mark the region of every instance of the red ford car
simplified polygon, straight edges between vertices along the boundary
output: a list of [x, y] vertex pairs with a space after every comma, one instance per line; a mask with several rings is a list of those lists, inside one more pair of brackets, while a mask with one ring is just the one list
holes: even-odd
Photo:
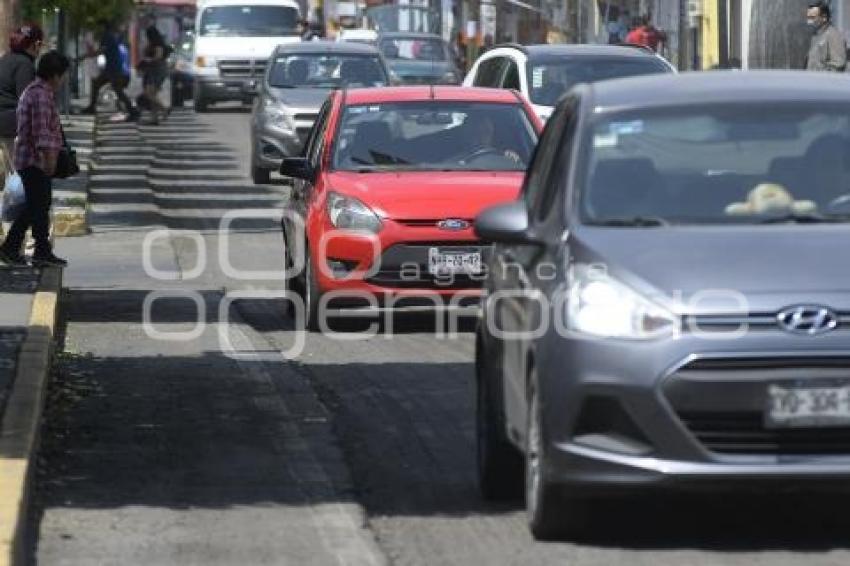
[[478, 298], [488, 247], [477, 240], [471, 222], [482, 209], [517, 198], [542, 125], [528, 103], [515, 92], [498, 89], [426, 86], [333, 91], [321, 110], [302, 157], [285, 159], [280, 172], [294, 180], [290, 205], [282, 220], [290, 287], [304, 299], [304, 326], [316, 331], [324, 308], [365, 306], [391, 308], [427, 297], [429, 305], [466, 297]]

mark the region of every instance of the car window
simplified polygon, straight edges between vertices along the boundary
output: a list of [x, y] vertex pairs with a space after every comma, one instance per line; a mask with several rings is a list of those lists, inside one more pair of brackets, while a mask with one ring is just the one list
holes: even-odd
[[447, 50], [445, 44], [442, 39], [436, 38], [402, 38], [385, 38], [380, 41], [379, 47], [384, 56], [389, 59], [399, 59], [429, 61], [447, 61]]
[[257, 37], [277, 37], [289, 35], [298, 35], [297, 24], [299, 16], [297, 8], [286, 6], [260, 5], [245, 5], [233, 6], [212, 6], [203, 8], [200, 19], [200, 36]]
[[541, 202], [541, 195], [546, 187], [549, 172], [552, 168], [553, 162], [559, 151], [560, 142], [565, 126], [570, 118], [570, 114], [565, 107], [561, 107], [548, 121], [535, 152], [532, 162], [527, 173], [523, 189], [523, 195], [526, 205], [536, 218], [538, 214], [535, 209]]
[[850, 169], [847, 165], [850, 152], [850, 104], [816, 104], [799, 101], [792, 104], [764, 102], [661, 108], [601, 115], [585, 134], [583, 145], [587, 150], [586, 168], [580, 186], [580, 211], [585, 222], [600, 223], [643, 217], [675, 224], [714, 224], [763, 223], [766, 215], [793, 215], [831, 221], [850, 221]]
[[343, 86], [354, 87], [371, 87], [386, 86], [389, 81], [380, 59], [376, 56], [337, 54], [298, 54], [276, 56], [268, 74], [269, 86], [276, 88], [334, 88]]
[[671, 69], [660, 59], [652, 56], [638, 57], [633, 56], [607, 57], [581, 56], [570, 58], [561, 57], [555, 58], [540, 58], [528, 63], [527, 70], [527, 79], [529, 87], [529, 97], [533, 103], [545, 106], [554, 106], [562, 95], [578, 83], [591, 83], [616, 78], [661, 73], [672, 73]]
[[334, 168], [367, 172], [379, 170], [462, 171], [524, 171], [537, 140], [536, 132], [522, 105], [517, 103], [490, 103], [435, 100], [431, 101], [371, 104], [349, 106], [343, 115], [335, 149]]
[[508, 89], [521, 90], [519, 70], [517, 63], [511, 59], [507, 59], [507, 66], [502, 83], [502, 87]]
[[306, 145], [306, 156], [312, 168], [316, 171], [320, 165], [321, 153], [324, 146], [324, 140], [329, 120], [328, 119], [330, 113], [331, 99], [328, 99], [323, 106], [317, 118]]
[[498, 87], [501, 71], [505, 62], [505, 57], [495, 57], [481, 62], [479, 66], [472, 86], [481, 87]]
[[549, 157], [547, 161], [541, 164], [542, 169], [540, 180], [541, 187], [534, 205], [535, 217], [539, 222], [551, 216], [552, 212], [556, 210], [555, 203], [559, 191], [563, 190], [563, 186], [558, 180], [563, 178], [564, 171], [569, 170], [577, 117], [578, 100], [574, 98], [564, 101], [558, 132], [553, 132], [553, 155]]

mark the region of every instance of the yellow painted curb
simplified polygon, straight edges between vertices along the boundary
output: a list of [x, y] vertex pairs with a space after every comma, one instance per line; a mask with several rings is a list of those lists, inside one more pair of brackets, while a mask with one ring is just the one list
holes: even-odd
[[57, 321], [58, 298], [61, 289], [62, 271], [57, 268], [45, 268], [42, 272], [39, 289], [34, 295], [30, 317], [28, 332], [19, 352], [15, 379], [0, 426], [0, 566], [14, 566], [25, 562], [25, 536], [29, 484], [38, 443], [38, 434], [47, 386], [52, 349]]

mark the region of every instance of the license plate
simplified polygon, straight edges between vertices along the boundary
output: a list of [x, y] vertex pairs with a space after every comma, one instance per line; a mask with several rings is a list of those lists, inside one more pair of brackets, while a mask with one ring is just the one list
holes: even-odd
[[769, 385], [765, 423], [768, 428], [833, 427], [850, 426], [850, 386], [796, 387]]
[[472, 274], [477, 274], [481, 273], [482, 265], [481, 251], [467, 252], [442, 251], [438, 248], [429, 248], [429, 273], [433, 275]]

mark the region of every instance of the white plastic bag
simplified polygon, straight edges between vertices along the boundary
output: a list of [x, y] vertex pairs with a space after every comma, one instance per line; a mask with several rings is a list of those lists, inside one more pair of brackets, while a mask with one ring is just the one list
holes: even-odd
[[0, 220], [7, 222], [14, 222], [25, 208], [26, 199], [22, 179], [15, 171], [7, 175], [5, 184], [0, 203]]

